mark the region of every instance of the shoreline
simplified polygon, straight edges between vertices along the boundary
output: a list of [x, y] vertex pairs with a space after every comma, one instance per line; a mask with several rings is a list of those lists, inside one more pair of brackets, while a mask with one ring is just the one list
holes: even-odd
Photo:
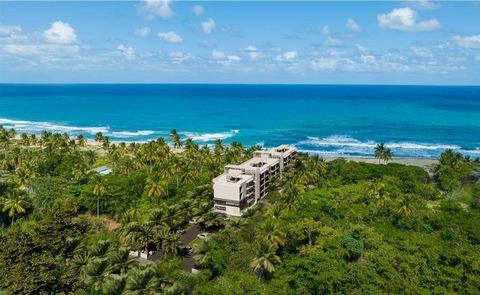
[[[387, 163], [396, 163], [406, 165], [410, 165], [417, 166], [422, 168], [427, 169], [434, 165], [438, 163], [438, 158], [431, 158], [399, 157], [395, 157]], [[348, 161], [362, 162], [364, 163], [379, 164], [377, 159], [372, 156], [368, 157], [344, 156], [325, 156], [319, 155], [328, 162], [331, 161], [342, 158]], [[95, 141], [90, 139], [86, 139], [87, 147], [93, 148], [97, 150], [103, 151], [101, 143]], [[111, 141], [111, 143], [118, 144], [123, 141]], [[385, 164], [384, 162], [380, 162], [380, 164]], [[124, 142], [128, 144], [132, 142], [130, 142]], [[145, 142], [137, 142], [142, 144]], [[181, 148], [178, 152], [182, 152]]]
[[[387, 163], [395, 163], [399, 164], [417, 166], [425, 169], [429, 169], [434, 165], [438, 163], [438, 159], [434, 158], [417, 158], [399, 157], [395, 157]], [[343, 157], [323, 157], [327, 162], [342, 158], [348, 161], [361, 162], [365, 163], [378, 164], [386, 164], [383, 162], [379, 163], [377, 158], [371, 157], [352, 157], [347, 156]]]

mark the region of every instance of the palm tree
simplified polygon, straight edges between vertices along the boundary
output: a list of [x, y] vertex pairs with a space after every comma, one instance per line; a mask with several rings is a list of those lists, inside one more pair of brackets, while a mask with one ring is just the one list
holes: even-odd
[[405, 216], [409, 216], [411, 215], [413, 211], [412, 206], [412, 195], [408, 194], [405, 194], [404, 196], [400, 198], [399, 204], [399, 208], [397, 212]]
[[262, 226], [261, 231], [262, 236], [270, 243], [278, 247], [279, 246], [283, 246], [286, 242], [286, 236], [284, 232], [279, 228], [277, 221], [268, 218]]
[[13, 190], [8, 193], [7, 192], [7, 197], [3, 204], [3, 212], [8, 212], [8, 215], [11, 219], [11, 225], [13, 225], [15, 221], [15, 218], [16, 214], [22, 214], [26, 213], [26, 209], [30, 206], [30, 204], [22, 194], [15, 190]]
[[178, 133], [176, 129], [173, 129], [170, 134], [170, 136], [175, 148], [180, 148], [182, 144], [181, 142], [180, 135]]
[[97, 175], [95, 179], [94, 185], [93, 188], [93, 193], [97, 198], [96, 207], [96, 211], [97, 217], [99, 217], [100, 197], [106, 195], [107, 191], [107, 186], [103, 178], [99, 175]]
[[83, 278], [84, 284], [88, 286], [89, 285], [94, 285], [95, 290], [99, 290], [105, 279], [109, 277], [110, 271], [110, 264], [108, 258], [103, 258], [95, 257], [90, 259], [88, 263], [82, 268]]
[[289, 181], [286, 186], [283, 193], [283, 196], [286, 208], [290, 211], [291, 211], [297, 206], [300, 201], [305, 190], [304, 186], [300, 183], [296, 183], [293, 181]]
[[20, 137], [21, 143], [22, 145], [28, 147], [30, 144], [30, 138], [27, 133], [22, 133]]
[[85, 137], [81, 134], [79, 135], [78, 135], [76, 139], [77, 141], [78, 146], [82, 147], [86, 146], [86, 141]]
[[101, 287], [103, 293], [102, 294], [110, 295], [125, 294], [126, 284], [127, 280], [127, 276], [126, 274], [122, 274], [120, 275], [112, 275], [103, 283], [102, 288]]
[[274, 265], [279, 264], [282, 262], [280, 258], [276, 253], [276, 247], [264, 240], [262, 240], [257, 244], [256, 251], [256, 256], [252, 260], [250, 264], [251, 268], [256, 272], [260, 280], [265, 272], [270, 273], [274, 272], [275, 268]]
[[382, 159], [387, 163], [388, 161], [392, 160], [393, 156], [393, 153], [390, 148], [386, 148], [383, 155]]
[[380, 143], [379, 145], [378, 143], [374, 150], [374, 155], [377, 160], [378, 158], [379, 164], [382, 159], [383, 159], [385, 152], [387, 148], [383, 143]]
[[181, 244], [181, 234], [177, 232], [172, 232], [169, 228], [165, 227], [159, 232], [158, 241], [158, 248], [160, 248], [162, 252], [162, 255], [165, 257], [172, 255], [173, 256], [178, 254], [178, 250]]
[[167, 186], [166, 181], [158, 179], [148, 178], [146, 182], [145, 191], [146, 189], [147, 195], [151, 200], [154, 197], [156, 197], [159, 203], [161, 197], [163, 197], [166, 193], [166, 188]]
[[77, 182], [78, 186], [78, 190], [80, 190], [80, 186], [81, 182], [85, 177], [85, 172], [83, 168], [77, 167], [72, 171], [72, 175], [76, 182]]
[[103, 132], [97, 132], [95, 135], [95, 141], [98, 142], [102, 142], [104, 137], [102, 133]]
[[153, 266], [149, 265], [145, 265], [147, 266], [142, 266], [132, 269], [128, 274], [125, 291], [126, 290], [125, 294], [156, 294], [162, 286], [162, 282], [157, 276], [157, 274]]

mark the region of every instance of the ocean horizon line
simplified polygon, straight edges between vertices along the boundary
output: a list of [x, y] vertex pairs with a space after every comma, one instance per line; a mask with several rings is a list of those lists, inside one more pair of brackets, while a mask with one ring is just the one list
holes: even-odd
[[222, 85], [226, 86], [230, 85], [235, 86], [278, 86], [382, 86], [409, 87], [480, 87], [480, 84], [405, 84], [401, 83], [397, 84], [393, 83], [387, 83], [383, 84], [379, 83], [241, 83], [243, 82], [235, 83], [226, 83], [218, 82], [214, 83], [210, 82], [64, 82], [52, 82], [54, 83], [46, 82], [0, 82], [0, 85], [21, 85], [19, 86], [32, 85], [37, 86], [42, 85], [53, 86], [57, 85], [61, 86], [84, 85], [161, 85], [183, 85], [187, 86], [192, 85], [203, 85], [207, 86]]

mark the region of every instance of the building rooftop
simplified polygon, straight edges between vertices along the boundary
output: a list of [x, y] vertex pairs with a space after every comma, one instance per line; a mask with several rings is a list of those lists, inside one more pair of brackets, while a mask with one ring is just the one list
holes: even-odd
[[214, 184], [215, 183], [222, 184], [226, 184], [234, 186], [239, 186], [248, 181], [252, 180], [254, 176], [246, 174], [245, 174], [240, 170], [236, 170], [232, 169], [226, 172], [228, 173], [224, 173], [213, 179]]
[[89, 171], [93, 171], [98, 173], [103, 176], [107, 175], [111, 173], [112, 173], [112, 169], [110, 167], [106, 166], [102, 166], [95, 168]]

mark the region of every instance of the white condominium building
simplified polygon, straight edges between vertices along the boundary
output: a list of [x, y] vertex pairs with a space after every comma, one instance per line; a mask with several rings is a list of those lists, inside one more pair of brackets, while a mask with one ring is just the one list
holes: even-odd
[[244, 211], [255, 204], [266, 195], [269, 182], [274, 178], [280, 176], [283, 170], [292, 160], [295, 156], [297, 149], [284, 145], [278, 147], [254, 152], [253, 158], [239, 165], [227, 165], [223, 174], [213, 179], [214, 189], [214, 211], [220, 213], [236, 216], [241, 216]]

